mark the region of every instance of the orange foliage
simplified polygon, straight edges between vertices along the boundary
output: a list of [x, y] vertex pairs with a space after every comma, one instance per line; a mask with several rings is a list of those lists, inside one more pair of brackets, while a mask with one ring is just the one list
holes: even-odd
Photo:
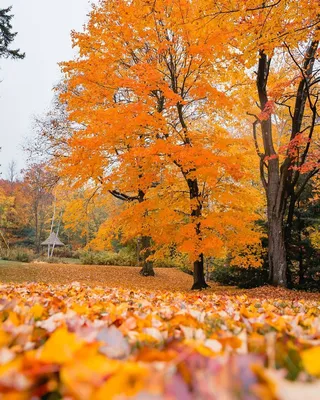
[[70, 119], [79, 125], [68, 140], [67, 157], [59, 159], [60, 174], [73, 180], [74, 185], [88, 185], [101, 188], [102, 193], [115, 190], [133, 200], [125, 203], [119, 213], [102, 225], [96, 244], [120, 231], [123, 241], [139, 236], [151, 236], [156, 247], [176, 245], [180, 251], [188, 253], [191, 260], [196, 260], [200, 254], [219, 256], [232, 252], [245, 255], [255, 248], [253, 259], [245, 259], [252, 265], [259, 265], [260, 232], [254, 232], [254, 221], [260, 216], [255, 214], [261, 203], [259, 188], [255, 186], [251, 159], [253, 152], [252, 145], [239, 125], [240, 133], [230, 132], [229, 128], [233, 120], [232, 108], [240, 106], [225, 89], [231, 83], [225, 68], [217, 68], [217, 59], [225, 60], [224, 45], [231, 33], [223, 24], [199, 28], [197, 20], [202, 15], [202, 6], [186, 1], [161, 1], [154, 3], [141, 0], [133, 2], [103, 1], [93, 7], [88, 24], [83, 33], [73, 32], [73, 43], [79, 50], [79, 55], [75, 60], [62, 63], [66, 89], [60, 96], [62, 102], [66, 102]]

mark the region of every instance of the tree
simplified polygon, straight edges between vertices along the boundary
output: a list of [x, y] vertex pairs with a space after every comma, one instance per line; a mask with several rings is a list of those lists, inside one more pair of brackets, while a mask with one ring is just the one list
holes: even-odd
[[[288, 279], [287, 247], [290, 241], [293, 215], [296, 205], [309, 180], [319, 172], [319, 154], [316, 143], [319, 132], [317, 128], [318, 122], [319, 70], [318, 56], [319, 36], [319, 3], [311, 0], [295, 1], [272, 0], [268, 1], [251, 0], [236, 2], [222, 1], [217, 4], [208, 4], [204, 6], [201, 15], [202, 25], [210, 26], [213, 31], [217, 23], [223, 24], [229, 38], [225, 47], [226, 56], [230, 61], [230, 75], [239, 80], [234, 86], [234, 95], [242, 98], [249, 114], [255, 118], [253, 122], [253, 138], [259, 159], [261, 181], [264, 187], [267, 205], [269, 278], [274, 285], [286, 286]], [[244, 106], [235, 117], [240, 119], [244, 117]]]
[[[257, 244], [257, 236], [252, 233], [254, 211], [244, 203], [246, 181], [252, 183], [252, 176], [245, 167], [244, 159], [249, 157], [250, 150], [247, 142], [228, 132], [227, 127], [234, 101], [225, 94], [226, 70], [217, 68], [217, 59], [223, 63], [224, 27], [215, 26], [215, 30], [201, 29], [193, 23], [201, 14], [201, 7], [189, 2], [161, 1], [154, 4], [142, 0], [132, 3], [105, 1], [94, 7], [85, 33], [73, 33], [74, 45], [79, 47], [79, 58], [62, 64], [66, 89], [61, 96], [61, 101], [67, 104], [70, 120], [81, 126], [67, 141], [66, 157], [59, 159], [60, 175], [71, 178], [76, 185], [93, 184], [127, 202], [124, 212], [127, 221], [122, 225], [122, 236], [129, 238], [133, 233], [145, 239], [144, 250], [150, 260], [151, 236], [155, 244], [164, 238], [156, 228], [161, 225], [167, 234], [166, 244], [179, 241], [181, 249], [188, 252], [194, 265], [194, 289], [206, 288], [203, 270], [204, 251], [220, 253], [237, 240], [244, 247]], [[240, 224], [234, 211], [243, 217]], [[219, 226], [224, 219], [228, 225], [224, 228]]]
[[31, 218], [34, 228], [35, 236], [34, 240], [36, 251], [40, 252], [41, 241], [44, 239], [44, 235], [46, 224], [52, 217], [52, 206], [53, 200], [52, 189], [56, 182], [56, 177], [46, 170], [44, 164], [32, 164], [24, 171], [24, 180], [27, 186], [30, 198], [31, 210]]
[[9, 162], [7, 169], [7, 178], [11, 185], [11, 189], [13, 192], [14, 184], [18, 178], [17, 165], [17, 164], [15, 160], [13, 160]]
[[[294, 209], [307, 183], [319, 170], [319, 163], [314, 157], [310, 157], [312, 140], [314, 135], [318, 110], [317, 104], [319, 95], [317, 86], [318, 78], [318, 70], [314, 70], [315, 55], [318, 47], [318, 41], [314, 39], [306, 49], [303, 57], [296, 58], [287, 44], [288, 53], [302, 75], [297, 79], [296, 88], [291, 90], [288, 99], [288, 93], [284, 93], [276, 100], [279, 105], [287, 107], [291, 121], [290, 134], [283, 159], [279, 161], [281, 156], [274, 146], [272, 131], [272, 119], [270, 109], [272, 105], [267, 93], [270, 64], [270, 60], [264, 52], [260, 52], [260, 57], [257, 78], [257, 87], [259, 95], [260, 107], [264, 114], [260, 120], [261, 129], [264, 145], [262, 166], [261, 176], [266, 191], [268, 206], [269, 240], [269, 257], [270, 279], [276, 285], [287, 286], [287, 269], [286, 240], [290, 239]], [[268, 179], [264, 177], [264, 169], [267, 169]], [[283, 222], [288, 212], [286, 226]], [[312, 158], [311, 165], [308, 164]]]
[[[3, 207], [1, 213], [1, 229], [7, 243], [14, 244], [23, 241], [29, 241], [25, 236], [25, 229], [28, 229], [30, 220], [29, 218], [30, 214], [29, 199], [29, 195], [25, 183], [22, 181], [0, 180], [0, 189], [3, 199], [8, 199], [2, 201]], [[10, 207], [4, 205], [9, 203]]]
[[0, 58], [24, 59], [26, 53], [21, 53], [19, 48], [14, 50], [10, 48], [10, 46], [14, 40], [17, 34], [12, 32], [12, 28], [11, 21], [14, 16], [10, 14], [12, 7], [4, 9], [0, 9]]
[[64, 229], [73, 233], [75, 237], [85, 245], [89, 247], [102, 223], [106, 220], [107, 216], [108, 200], [110, 200], [110, 195], [99, 195], [95, 189], [87, 188], [89, 189], [82, 188], [72, 191], [68, 190], [62, 185], [57, 194], [58, 205], [63, 211], [63, 217]]
[[291, 237], [287, 248], [288, 256], [288, 268], [290, 268], [290, 286], [293, 287], [297, 283], [302, 287], [310, 288], [318, 286], [317, 278], [318, 280], [320, 270], [319, 265], [319, 211], [320, 205], [315, 182], [310, 180], [300, 197], [295, 208], [293, 223], [291, 229]]
[[[286, 286], [288, 280], [287, 249], [290, 238], [295, 207], [309, 180], [319, 172], [320, 159], [316, 141], [319, 134], [317, 127], [319, 84], [319, 67], [317, 60], [319, 40], [318, 26], [319, 22], [318, 4], [309, 1], [293, 2], [278, 2], [261, 8], [254, 17], [253, 26], [259, 37], [254, 32], [251, 41], [255, 35], [258, 54], [258, 66], [256, 78], [259, 112], [253, 125], [253, 135], [260, 162], [261, 179], [266, 193], [269, 243], [268, 247], [269, 275], [270, 281], [275, 285]], [[284, 128], [280, 137], [279, 125]]]
[[1, 186], [0, 189], [0, 249], [2, 249], [3, 245], [5, 246], [7, 253], [10, 249], [9, 245], [9, 241], [7, 237], [6, 232], [12, 225], [11, 221], [12, 219], [12, 215], [14, 212], [14, 198], [11, 196], [7, 196], [5, 192]]

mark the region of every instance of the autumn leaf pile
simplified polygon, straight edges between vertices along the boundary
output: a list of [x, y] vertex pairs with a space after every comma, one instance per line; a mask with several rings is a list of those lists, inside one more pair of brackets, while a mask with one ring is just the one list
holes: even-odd
[[320, 302], [308, 300], [273, 300], [253, 299], [246, 296], [232, 296], [196, 293], [189, 294], [160, 291], [149, 292], [98, 287], [92, 288], [76, 282], [68, 285], [49, 285], [32, 283], [23, 285], [1, 284], [0, 373], [0, 399], [124, 399], [130, 397], [137, 399], [294, 399], [302, 392], [309, 393], [308, 399], [316, 398], [319, 388], [317, 378], [320, 374], [320, 345]]

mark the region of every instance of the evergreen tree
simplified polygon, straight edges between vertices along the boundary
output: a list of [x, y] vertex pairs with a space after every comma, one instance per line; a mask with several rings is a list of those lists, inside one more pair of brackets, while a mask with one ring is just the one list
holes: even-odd
[[21, 53], [19, 49], [13, 50], [9, 48], [10, 45], [13, 41], [17, 33], [12, 33], [12, 28], [11, 21], [13, 17], [10, 13], [12, 7], [9, 7], [5, 9], [0, 9], [0, 58], [4, 57], [5, 58], [22, 59], [25, 57], [25, 53]]

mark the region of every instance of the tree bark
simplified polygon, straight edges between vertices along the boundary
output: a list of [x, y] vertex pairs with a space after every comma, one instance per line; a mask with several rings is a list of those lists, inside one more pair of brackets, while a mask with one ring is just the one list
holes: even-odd
[[[191, 203], [191, 217], [193, 221], [197, 221], [195, 226], [196, 240], [200, 243], [202, 239], [201, 234], [201, 222], [197, 220], [202, 216], [202, 202], [197, 179], [186, 178], [189, 188], [189, 192]], [[209, 287], [205, 280], [204, 269], [204, 257], [201, 252], [198, 256], [197, 260], [194, 261], [193, 267], [194, 273], [193, 272], [194, 282], [191, 290], [199, 290], [204, 289]], [[197, 201], [196, 205], [192, 202], [195, 200]]]
[[193, 268], [193, 272], [194, 282], [192, 288], [192, 290], [199, 290], [204, 289], [209, 287], [205, 280], [204, 269], [204, 258], [203, 254], [199, 254], [199, 259], [194, 262]]
[[39, 225], [39, 214], [37, 201], [34, 205], [34, 209], [35, 225], [35, 245], [36, 253], [39, 254], [40, 252], [40, 247], [39, 230], [40, 232]]
[[268, 245], [269, 276], [270, 283], [276, 286], [282, 286], [286, 287], [287, 283], [287, 267], [286, 250], [284, 234], [283, 223], [283, 219], [278, 217], [270, 217], [268, 223], [269, 221], [269, 229], [268, 236], [269, 240]]
[[266, 192], [267, 202], [268, 237], [269, 282], [274, 285], [287, 287], [287, 266], [284, 225], [284, 214], [286, 209], [287, 197], [287, 174], [288, 166], [284, 163], [280, 170], [279, 161], [279, 157], [275, 150], [273, 141], [272, 128], [271, 111], [267, 109], [268, 105], [267, 86], [270, 64], [271, 61], [263, 51], [261, 51], [259, 61], [257, 77], [257, 87], [261, 109], [264, 113], [269, 115], [263, 117], [260, 122], [263, 142], [264, 154], [260, 154], [261, 162], [265, 164], [264, 157], [267, 161], [268, 180], [266, 181], [263, 172], [260, 176]]
[[[141, 276], [155, 276], [154, 270], [153, 267], [153, 262], [149, 260], [148, 259], [151, 254], [151, 237], [147, 236], [142, 236], [141, 239], [141, 246], [140, 253], [142, 256], [142, 268], [140, 272]], [[138, 195], [139, 203], [143, 202], [145, 197], [145, 193], [141, 190], [139, 190]]]
[[141, 276], [155, 276], [153, 265], [152, 261], [148, 260], [148, 258], [151, 254], [151, 249], [150, 251], [151, 245], [151, 238], [148, 236], [142, 236], [141, 239], [141, 244], [142, 264], [142, 268], [140, 272]]

